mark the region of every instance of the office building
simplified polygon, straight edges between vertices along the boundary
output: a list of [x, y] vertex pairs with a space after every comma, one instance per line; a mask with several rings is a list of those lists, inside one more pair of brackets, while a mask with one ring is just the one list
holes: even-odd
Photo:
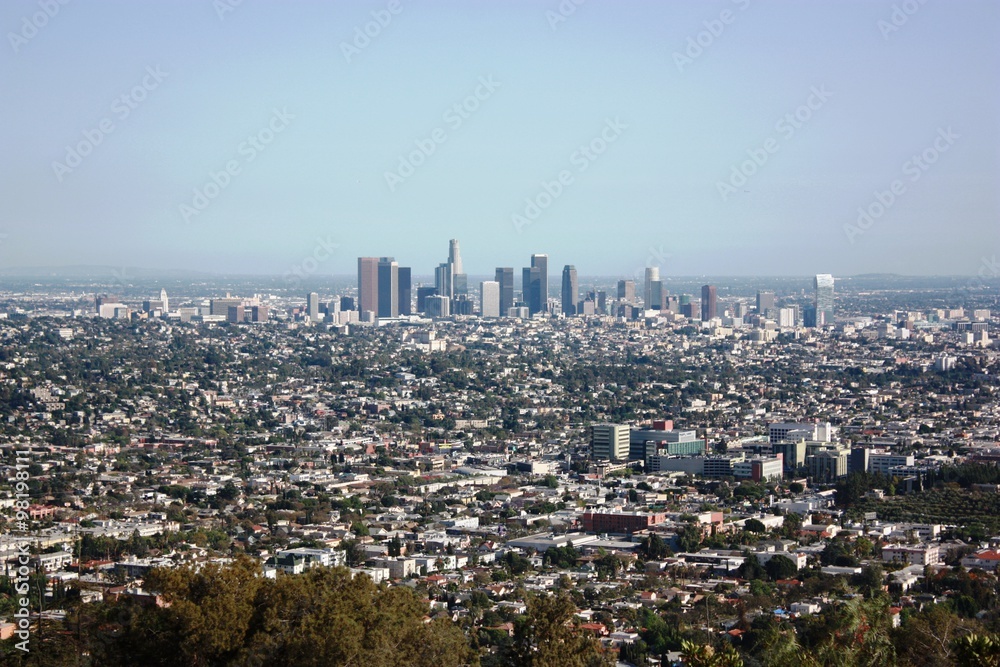
[[340, 307], [341, 311], [358, 311], [357, 304], [355, 298], [351, 297], [343, 296], [340, 300]]
[[244, 301], [242, 298], [234, 298], [227, 295], [227, 298], [210, 299], [210, 315], [224, 317], [228, 317], [230, 306], [242, 306]]
[[505, 317], [510, 308], [514, 307], [514, 276], [512, 267], [497, 267], [495, 270], [495, 281], [500, 285], [500, 311]]
[[[645, 268], [644, 285], [644, 300], [643, 305], [645, 309], [660, 309], [662, 302], [662, 287], [659, 276], [659, 267], [653, 267]], [[655, 295], [653, 291], [655, 282], [657, 285]]]
[[428, 297], [438, 295], [437, 287], [425, 286], [421, 286], [417, 288], [417, 312], [422, 313], [426, 313], [426, 300]]
[[562, 302], [562, 313], [567, 316], [571, 316], [577, 314], [578, 293], [578, 280], [576, 268], [572, 265], [566, 265], [563, 270], [562, 277], [562, 288], [561, 292]]
[[426, 314], [431, 317], [447, 317], [451, 315], [450, 305], [451, 301], [447, 296], [436, 295], [425, 298]]
[[631, 304], [635, 302], [635, 281], [631, 280], [619, 280], [617, 287], [617, 299], [624, 303]]
[[257, 306], [252, 306], [250, 321], [254, 323], [263, 323], [267, 321], [269, 316], [269, 308], [265, 305], [259, 305]]
[[831, 442], [834, 434], [834, 429], [829, 422], [781, 423], [776, 422], [768, 425], [769, 444], [773, 445], [781, 442], [802, 440], [825, 443]]
[[500, 301], [500, 283], [496, 281], [483, 281], [480, 286], [480, 313], [483, 318], [495, 318], [500, 317], [501, 310]]
[[453, 298], [460, 295], [465, 295], [468, 293], [467, 276], [464, 271], [460, 253], [459, 242], [456, 238], [449, 241], [449, 258], [447, 263], [451, 265], [452, 289], [450, 296]]
[[311, 322], [317, 322], [321, 320], [319, 305], [319, 296], [317, 292], [312, 292], [307, 295], [307, 307], [306, 312]]
[[776, 308], [776, 301], [774, 291], [758, 291], [756, 297], [756, 309], [758, 313], [765, 316], [769, 316], [768, 312]]
[[814, 454], [807, 456], [808, 473], [815, 481], [833, 481], [847, 475], [849, 453], [848, 449], [834, 448], [817, 450]]
[[705, 444], [703, 439], [698, 438], [695, 430], [678, 430], [657, 428], [657, 422], [651, 430], [646, 428], [630, 429], [629, 460], [645, 460], [650, 456], [682, 456], [701, 455], [705, 453]]
[[785, 471], [790, 474], [794, 473], [805, 464], [806, 456], [806, 443], [805, 439], [800, 439], [796, 441], [785, 440], [771, 444], [771, 452], [776, 456], [781, 456]]
[[591, 449], [593, 458], [614, 461], [622, 461], [627, 459], [629, 451], [630, 428], [626, 425], [608, 424], [591, 425]]
[[733, 476], [738, 479], [749, 479], [755, 482], [767, 482], [781, 479], [783, 475], [783, 463], [780, 457], [756, 457], [737, 462], [733, 466]]
[[701, 317], [702, 321], [708, 321], [717, 317], [717, 291], [715, 285], [704, 285], [701, 289]]
[[377, 265], [377, 304], [376, 315], [381, 318], [389, 318], [398, 317], [399, 313], [398, 294], [398, 265], [392, 257], [381, 257]]
[[241, 304], [229, 306], [227, 310], [227, 321], [230, 323], [242, 323], [245, 319], [245, 309], [242, 303]]
[[398, 267], [397, 275], [398, 313], [401, 316], [409, 316], [413, 314], [412, 306], [411, 267]]
[[582, 519], [583, 528], [585, 532], [624, 534], [629, 534], [637, 531], [646, 530], [651, 526], [663, 523], [667, 520], [667, 514], [662, 512], [655, 513], [647, 512], [628, 512], [588, 511], [583, 514]]
[[831, 325], [835, 322], [834, 299], [834, 279], [832, 275], [828, 274], [817, 274], [814, 279], [815, 293], [815, 313], [816, 322], [815, 326], [822, 326]]
[[873, 473], [880, 473], [886, 476], [891, 475], [891, 469], [898, 467], [910, 467], [914, 466], [915, 459], [913, 455], [903, 455], [891, 454], [880, 452], [872, 452], [869, 457], [868, 472]]
[[379, 259], [374, 257], [358, 257], [358, 310], [362, 312], [378, 312], [378, 271]]
[[548, 277], [547, 270], [548, 256], [544, 254], [532, 254], [531, 259], [531, 266], [523, 269], [522, 274], [522, 299], [527, 305], [531, 315], [548, 311]]

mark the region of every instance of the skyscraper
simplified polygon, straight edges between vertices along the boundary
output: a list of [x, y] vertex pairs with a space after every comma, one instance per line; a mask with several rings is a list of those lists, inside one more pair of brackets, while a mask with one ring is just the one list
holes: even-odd
[[311, 322], [316, 322], [320, 320], [319, 307], [319, 295], [315, 292], [310, 292], [307, 297], [307, 314]]
[[497, 267], [495, 273], [495, 281], [499, 283], [500, 287], [500, 311], [503, 316], [506, 316], [507, 312], [514, 304], [514, 288], [513, 267]]
[[758, 291], [756, 297], [756, 309], [759, 315], [767, 316], [768, 311], [775, 309], [776, 306], [775, 295], [773, 291]]
[[166, 290], [161, 288], [160, 295], [160, 300], [162, 304], [162, 311], [165, 313], [169, 312], [169, 301], [168, 296]]
[[413, 314], [412, 309], [412, 298], [411, 267], [399, 267], [397, 272], [398, 288], [398, 305], [399, 315], [403, 315], [408, 316]]
[[654, 300], [654, 296], [653, 291], [654, 287], [653, 283], [659, 282], [659, 267], [654, 266], [645, 268], [644, 285], [644, 301], [643, 305], [645, 309], [659, 309], [661, 304], [660, 299]]
[[561, 292], [562, 302], [562, 312], [564, 315], [571, 316], [576, 314], [579, 297], [577, 269], [572, 265], [566, 265], [563, 270], [562, 277], [562, 288]]
[[713, 319], [717, 316], [717, 291], [715, 285], [703, 285], [701, 291], [702, 295], [701, 300], [701, 317], [702, 321], [707, 321]]
[[377, 308], [376, 313], [378, 317], [384, 318], [399, 317], [399, 302], [398, 265], [392, 257], [381, 257], [377, 265]]
[[358, 309], [361, 313], [366, 311], [377, 312], [378, 306], [378, 269], [379, 259], [374, 257], [358, 257]]
[[496, 281], [482, 281], [480, 288], [480, 308], [481, 317], [488, 318], [493, 318], [500, 317], [501, 284]]
[[[531, 294], [532, 300], [524, 299], [529, 302], [529, 309], [533, 308], [531, 304], [536, 304], [536, 308], [530, 312], [548, 312], [548, 276], [547, 272], [548, 254], [533, 254], [531, 257], [531, 270], [537, 270], [537, 283], [533, 283], [533, 288], [535, 291]], [[533, 276], [532, 280], [536, 280]]]
[[453, 290], [454, 279], [453, 266], [450, 262], [446, 262], [439, 265], [435, 270], [435, 285], [439, 296], [443, 296], [452, 297], [454, 293]]
[[422, 313], [426, 313], [426, 299], [431, 296], [437, 295], [437, 288], [430, 286], [419, 286], [417, 289], [417, 312]]
[[530, 315], [540, 312], [541, 308], [539, 300], [540, 288], [539, 289], [540, 277], [538, 267], [524, 267], [522, 270], [522, 301], [527, 305]]
[[814, 279], [815, 295], [816, 326], [830, 325], [834, 324], [835, 319], [834, 298], [834, 277], [830, 274], [817, 274]]
[[634, 303], [635, 299], [635, 281], [631, 280], [618, 280], [617, 295], [618, 300], [627, 303]]
[[454, 273], [459, 274], [463, 273], [463, 269], [459, 246], [459, 242], [456, 238], [449, 241], [449, 261], [453, 266]]

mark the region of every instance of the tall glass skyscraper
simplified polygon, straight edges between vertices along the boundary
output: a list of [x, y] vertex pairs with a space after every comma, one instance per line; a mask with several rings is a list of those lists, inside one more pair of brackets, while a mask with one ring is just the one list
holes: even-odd
[[571, 265], [566, 265], [563, 270], [562, 277], [562, 288], [561, 292], [562, 300], [562, 313], [565, 315], [575, 315], [577, 311], [578, 293], [579, 295], [577, 272], [575, 266]]
[[835, 319], [834, 300], [834, 277], [830, 274], [817, 274], [814, 279], [815, 295], [816, 326], [832, 325]]

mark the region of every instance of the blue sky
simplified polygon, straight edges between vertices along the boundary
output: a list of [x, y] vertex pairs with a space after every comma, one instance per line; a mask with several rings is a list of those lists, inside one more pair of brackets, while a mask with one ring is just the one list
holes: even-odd
[[358, 255], [391, 255], [423, 275], [446, 258], [448, 238], [460, 238], [467, 272], [486, 275], [497, 265], [525, 266], [532, 252], [548, 252], [553, 275], [570, 262], [584, 275], [633, 275], [653, 263], [666, 275], [852, 274], [872, 272], [971, 274], [1000, 249], [1000, 108], [1000, 4], [987, 1], [639, 2], [635, 1], [365, 2], [186, 0], [155, 2], [7, 1], [0, 7], [3, 153], [0, 266], [114, 265], [280, 274], [304, 263], [318, 274], [352, 274]]

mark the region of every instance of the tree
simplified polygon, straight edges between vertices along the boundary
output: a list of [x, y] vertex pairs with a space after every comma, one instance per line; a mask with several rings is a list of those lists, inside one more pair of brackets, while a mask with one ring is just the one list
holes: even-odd
[[765, 565], [764, 568], [769, 578], [776, 581], [783, 579], [788, 579], [793, 577], [797, 574], [798, 570], [796, 563], [786, 556], [778, 555], [769, 559]]
[[231, 566], [208, 565], [197, 572], [188, 568], [152, 571], [146, 583], [161, 591], [169, 606], [139, 608], [124, 601], [105, 608], [127, 612], [102, 620], [96, 628], [111, 626], [111, 630], [91, 633], [98, 638], [90, 643], [93, 663], [113, 667], [140, 664], [155, 667], [239, 667], [255, 665], [274, 667], [332, 667], [336, 665], [363, 665], [367, 667], [457, 667], [474, 661], [462, 630], [448, 620], [425, 623], [426, 605], [410, 588], [377, 586], [367, 576], [353, 576], [346, 568], [318, 568], [301, 575], [264, 579], [253, 562], [241, 557]]
[[924, 610], [909, 617], [901, 628], [897, 629], [894, 636], [894, 642], [903, 663], [916, 667], [935, 667], [955, 664], [957, 652], [955, 644], [957, 638], [977, 628], [975, 623], [961, 618], [944, 604], [931, 605]]
[[602, 651], [599, 642], [569, 624], [576, 610], [572, 600], [564, 592], [554, 596], [529, 596], [526, 601], [528, 613], [516, 619], [513, 641], [507, 663], [516, 667], [610, 667], [611, 661]]
[[744, 661], [734, 647], [728, 645], [718, 650], [710, 644], [701, 645], [685, 640], [682, 644], [682, 657], [685, 665], [689, 667], [743, 667]]
[[952, 647], [958, 663], [964, 667], [1000, 667], [1000, 639], [992, 635], [982, 634], [968, 634], [957, 639], [953, 642]]
[[624, 643], [621, 648], [619, 654], [619, 660], [638, 667], [642, 667], [648, 664], [649, 653], [648, 646], [641, 640]]
[[651, 533], [644, 538], [640, 545], [640, 549], [647, 560], [658, 560], [664, 558], [669, 555], [670, 551], [662, 537], [656, 533]]
[[744, 524], [744, 530], [755, 533], [766, 533], [767, 529], [765, 525], [759, 520], [755, 518], [749, 518]]

